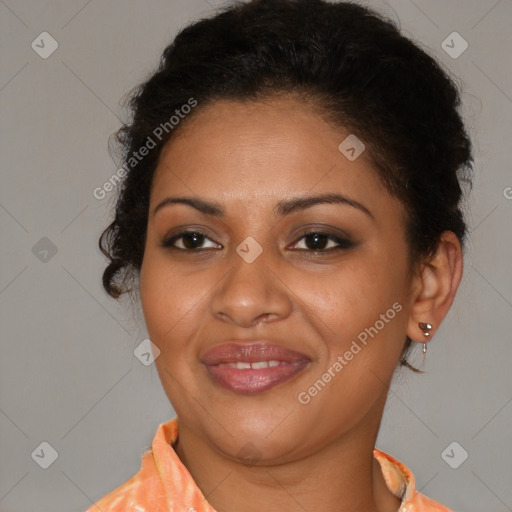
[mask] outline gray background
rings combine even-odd
[[[93,190],[109,179],[117,168],[107,152],[107,140],[125,114],[119,106],[120,98],[154,69],[163,48],[181,26],[209,13],[220,3],[213,0],[65,1],[7,0],[0,2],[2,50],[0,79],[2,180],[0,219],[2,233],[0,397],[0,510],[5,512],[46,511],[80,512],[138,471],[142,452],[148,448],[159,423],[175,416],[162,390],[154,365],[144,366],[132,353],[146,336],[141,312],[133,314],[128,300],[117,303],[104,293],[100,280],[105,262],[97,247],[97,239],[110,220],[114,191],[101,201],[93,198]],[[512,1],[394,0],[369,4],[400,20],[404,32],[434,54],[457,78],[463,89],[463,112],[475,146],[475,183],[470,202],[471,237],[466,252],[465,273],[456,302],[429,348],[425,376],[399,371],[391,390],[377,446],[407,464],[414,472],[420,490],[458,511],[512,511],[511,373],[511,207],[510,138],[512,83],[510,64]],[[449,57],[440,44],[455,30],[470,44],[459,58]],[[58,41],[58,49],[45,60],[30,45],[45,30]],[[30,455],[46,440],[59,455],[49,468],[43,470]],[[455,470],[440,455],[455,440],[470,456]],[[456,447],[453,458],[461,458],[461,448]],[[419,345],[415,361],[420,362]]]

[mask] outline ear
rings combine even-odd
[[[441,236],[435,254],[421,264],[418,274],[413,278],[410,312],[407,329],[407,334],[412,340],[423,343],[431,339],[449,310],[455,297],[463,273],[463,260],[461,244],[457,236],[452,231],[444,231]],[[419,326],[419,322],[433,325],[429,336],[425,337]]]

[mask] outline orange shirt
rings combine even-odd
[[[90,507],[87,512],[216,512],[208,503],[190,474],[177,455],[172,446],[178,436],[178,419],[176,418],[164,424],[160,424],[152,443],[152,449],[143,454],[141,468],[134,476]],[[414,477],[409,469],[400,462],[383,452],[374,448],[374,456],[380,464],[384,478],[390,491],[403,501],[398,512],[452,512],[451,510],[416,491]]]

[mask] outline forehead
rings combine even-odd
[[[317,110],[292,98],[275,98],[260,102],[216,101],[195,112],[162,150],[153,181],[151,203],[155,204],[170,193],[186,193],[228,202],[266,201],[275,202],[287,196],[311,193],[340,192],[355,198],[375,202],[380,196],[387,195],[364,151],[354,160],[350,161],[338,147],[351,134],[342,128],[336,128],[326,122]]]

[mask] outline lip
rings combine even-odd
[[[265,340],[240,341],[234,340],[227,343],[215,346],[207,351],[201,358],[210,376],[215,383],[234,392],[245,394],[254,394],[270,389],[289,380],[302,371],[309,365],[311,359],[306,355]],[[255,363],[264,361],[268,365],[264,367],[248,368],[247,364]],[[241,368],[237,368],[236,363],[247,363]]]

